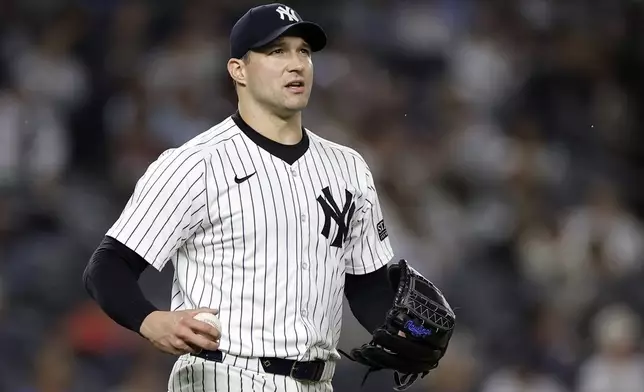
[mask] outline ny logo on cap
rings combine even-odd
[[[284,20],[285,16],[288,17],[289,21],[294,22],[298,22],[299,20],[294,10],[287,6],[279,6],[276,10],[279,14],[281,19]]]

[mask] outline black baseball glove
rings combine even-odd
[[[394,370],[395,390],[400,391],[408,388],[420,377],[426,376],[432,369],[436,368],[446,351],[455,326],[455,314],[439,289],[415,270],[404,260],[400,260],[398,264],[389,267],[388,272],[390,282],[396,293],[393,306],[387,314],[383,325],[376,329],[373,333],[371,342],[353,350],[348,354],[340,352],[353,360],[368,366],[369,370],[365,376],[363,383],[372,371],[387,369]]]

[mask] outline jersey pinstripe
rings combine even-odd
[[[342,302],[345,273],[362,274],[371,272],[387,264],[393,256],[371,172],[362,157],[352,149],[328,141],[307,130],[309,149],[291,165],[255,143],[229,118],[180,147],[166,151],[152,164],[140,179],[120,216],[107,233],[132,249],[159,271],[170,261],[174,267],[171,306],[173,310],[209,307],[218,309],[223,331],[219,349],[228,354],[248,358],[263,356],[305,360],[338,360],[339,356],[336,350],[342,323]]]

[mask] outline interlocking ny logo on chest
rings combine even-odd
[[[339,227],[336,235],[330,246],[335,247],[341,247],[343,242],[347,240],[349,229],[349,225],[353,216],[356,207],[353,198],[353,194],[345,189],[345,201],[341,210],[330,192],[329,187],[325,187],[322,191],[323,195],[318,196],[317,200],[321,207],[325,215],[325,219],[321,234],[328,239],[330,234],[332,220]]]

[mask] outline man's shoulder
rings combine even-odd
[[[239,130],[230,115],[223,120],[188,141],[178,148],[191,149],[200,149],[205,150],[213,147],[231,138],[235,134],[239,132]]]
[[[312,141],[319,145],[322,149],[332,151],[333,154],[339,154],[349,161],[354,161],[358,169],[364,170],[367,172],[371,172],[365,159],[360,152],[356,149],[347,145],[338,143],[322,137],[314,133],[307,129],[308,134]]]
[[[238,129],[230,116],[227,118],[179,146],[168,148],[161,153],[153,164],[159,164],[165,161],[174,161],[181,157],[185,159],[198,160],[204,159],[211,152],[226,141],[231,139],[234,134],[238,132]]]

